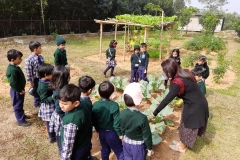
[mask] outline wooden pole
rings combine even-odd
[[[160,48],[159,61],[161,61],[162,57],[161,58],[162,50],[162,46],[163,32],[163,22],[164,16],[164,12],[162,9],[162,22],[161,23],[162,27],[161,25],[160,38]]]
[[[146,43],[147,33],[147,28],[145,26],[144,39],[144,43]]]
[[[99,53],[99,58],[101,58],[102,50],[102,35],[103,29],[103,25],[104,24],[100,23],[100,53],[99,51],[100,55]]]
[[[126,47],[126,33],[127,27],[125,23],[125,27],[124,38],[124,48],[123,57],[123,61],[125,61]]]
[[[117,22],[115,25],[115,40],[117,40]]]

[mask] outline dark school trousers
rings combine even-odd
[[[91,148],[91,144],[90,141],[91,143],[90,139],[89,141],[86,145],[79,149],[75,150],[73,149],[71,160],[90,160],[91,158],[90,152]]]
[[[20,93],[14,90],[10,89],[10,95],[12,100],[13,110],[14,108],[14,113],[18,123],[22,123],[25,122],[25,116],[23,107],[24,101],[24,94],[22,95],[20,95]]]
[[[37,91],[36,94],[34,96],[34,107],[40,107],[40,97],[37,93]],[[39,78],[35,78],[34,81],[34,90],[36,91],[37,90],[38,86]]]
[[[122,142],[119,138],[118,134],[113,130],[99,130],[99,137],[102,148],[101,151],[101,156],[102,160],[109,160],[109,156],[111,151],[111,148],[115,154],[116,155],[118,160],[123,160],[123,149]]]
[[[140,79],[141,80],[147,81],[146,73],[144,73],[144,72],[146,68],[143,66],[139,66],[137,72]]]
[[[48,135],[49,139],[53,140],[56,139],[56,133],[54,132],[49,132],[49,121],[46,121],[46,125],[48,133]]]
[[[146,160],[147,150],[147,148],[145,144],[144,143],[140,145],[137,145],[129,144],[125,142],[124,142],[123,146],[124,160]]]
[[[131,72],[130,83],[137,82],[138,82],[138,80],[139,76],[137,72],[139,70],[137,69],[131,69]]]

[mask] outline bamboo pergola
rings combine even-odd
[[[147,30],[150,28],[155,28],[153,27],[160,28],[161,28],[161,33],[162,35],[163,28],[163,26],[168,26],[169,24],[172,25],[173,23],[174,22],[168,23],[163,23],[163,20],[162,23],[156,26],[146,25],[135,23],[129,21],[117,20],[113,19],[115,20],[109,19],[111,20],[100,20],[94,19],[95,23],[99,23],[100,25],[100,44],[99,57],[103,56],[102,55],[102,42],[103,28],[103,24],[114,24],[115,26],[115,41],[117,37],[117,26],[119,25],[123,25],[125,26],[124,35],[124,46],[123,59],[125,62],[126,46],[126,35],[128,35],[128,41],[129,39],[129,26],[138,26],[142,28],[144,28],[144,43],[146,43],[147,35]],[[161,46],[160,47],[160,54],[159,58],[161,59]],[[161,34],[160,43],[161,44],[162,38],[162,36]]]

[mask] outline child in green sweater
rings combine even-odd
[[[89,122],[91,121],[91,118],[89,113],[89,109],[87,109],[86,102],[82,101],[80,103],[80,89],[76,86],[73,84],[68,84],[61,89],[59,93],[59,104],[62,110],[66,113],[64,117],[63,118],[63,124],[61,130],[61,140],[62,144],[61,155],[61,160],[87,160],[91,158],[90,154],[91,144],[91,138],[89,134],[89,129],[91,125]]]
[[[109,160],[109,155],[112,149],[116,155],[118,159],[118,160],[122,160],[123,159],[123,155],[122,142],[120,139],[121,135],[122,136],[120,128],[119,117],[119,104],[109,99],[111,95],[112,95],[114,91],[114,87],[113,84],[108,81],[104,81],[99,85],[98,92],[102,99],[98,101],[93,104],[92,115],[92,121],[93,125],[98,133],[99,133],[99,137],[102,148],[101,151],[101,158],[104,160]]]
[[[41,104],[39,109],[38,116],[39,117],[44,121],[46,122],[47,132],[48,130],[49,141],[50,143],[54,143],[56,141],[56,137],[55,132],[49,132],[49,123],[51,119],[52,114],[55,109],[54,100],[52,96],[53,95],[53,91],[50,89],[49,88],[50,81],[52,78],[52,73],[54,68],[52,65],[48,64],[42,64],[38,69],[38,77],[40,78],[38,84],[37,92],[40,97]]]
[[[192,72],[194,75],[198,85],[201,91],[205,96],[206,93],[206,87],[204,81],[202,80],[203,76],[203,74],[206,69],[202,68],[194,68],[192,71]]]
[[[152,136],[150,128],[148,121],[148,118],[137,109],[140,104],[142,100],[142,92],[141,87],[139,83],[130,83],[125,89],[123,95],[124,101],[128,108],[123,110],[120,114],[120,121],[122,134],[124,135],[123,140],[123,148],[124,160],[144,160],[146,159],[146,155],[150,156],[153,154],[152,147]]]
[[[55,52],[54,55],[54,62],[55,66],[60,66],[58,65],[65,66],[67,68],[68,68],[68,64],[67,59],[65,47],[66,43],[65,39],[64,39],[59,36],[56,37],[56,42],[58,47]]]
[[[11,89],[10,90],[10,94],[12,101],[15,117],[16,117],[18,125],[20,126],[24,126],[25,127],[31,125],[31,123],[26,121],[25,119],[31,117],[26,116],[23,109],[24,101],[25,90],[26,80],[24,75],[21,69],[18,65],[22,62],[22,58],[23,54],[19,51],[12,49],[7,52],[7,56],[9,63],[6,74],[7,79],[8,78],[10,85]]]

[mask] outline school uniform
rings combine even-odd
[[[49,123],[51,119],[52,114],[55,109],[54,101],[52,97],[53,92],[49,88],[50,81],[48,80],[41,80],[40,78],[38,85],[37,92],[40,97],[41,103],[40,108],[38,113],[38,117],[42,118],[42,120],[46,122],[46,124],[48,132],[49,139],[54,140],[56,139],[56,136],[54,132],[49,132]]]
[[[55,132],[56,136],[57,145],[58,145],[59,152],[60,154],[61,148],[61,143],[60,132],[62,124],[62,119],[65,115],[65,112],[62,111],[59,105],[59,101],[58,97],[60,90],[61,89],[57,89],[53,91],[53,96],[52,96],[54,100],[55,109],[53,113],[52,114],[51,119],[49,123],[49,132]]]
[[[106,52],[106,59],[107,59],[106,63],[107,67],[104,71],[104,75],[106,75],[107,71],[110,69],[111,69],[110,74],[110,76],[114,76],[114,74],[113,74],[115,66],[117,65],[115,59],[116,54],[116,50],[115,48],[111,48],[111,47],[107,49]]]
[[[201,68],[202,69],[203,68],[205,70],[202,75],[203,79],[203,81],[208,78],[209,74],[209,68],[207,64],[205,63],[204,65],[200,65],[197,63],[196,62],[195,68]]]
[[[86,109],[90,110],[88,112],[91,118],[90,118],[92,121],[92,109],[93,105],[92,102],[88,96],[82,96],[81,95],[80,100],[85,102],[86,106]],[[92,137],[92,126],[93,128],[92,122],[90,122],[91,126],[90,124],[89,133],[91,139]],[[92,148],[92,142],[91,144],[91,150]]]
[[[22,123],[25,122],[25,116],[23,107],[24,103],[24,95],[26,94],[21,95],[20,92],[23,92],[21,91],[25,90],[26,80],[24,75],[20,67],[16,65],[9,64],[6,73],[6,77],[8,78],[11,89],[10,90],[10,94],[14,111],[15,116],[18,123]]]
[[[152,150],[152,136],[150,128],[147,117],[144,115],[137,109],[127,108],[129,109],[124,109],[120,114],[120,118],[121,130],[124,136],[123,142],[123,148],[124,160],[146,160],[147,150]]]
[[[140,59],[140,55],[138,54],[133,53],[131,56],[130,60],[131,64],[131,72],[130,83],[134,82],[138,82],[139,75],[138,74],[138,70],[139,64],[141,60]]]
[[[179,57],[174,57],[170,56],[169,59],[173,59],[174,60],[180,65],[181,65],[181,61]]]
[[[28,81],[31,83],[34,83],[34,88],[33,86],[34,91],[36,91],[38,87],[39,78],[37,73],[38,71],[38,67],[45,62],[44,61],[44,60],[42,56],[38,54],[39,55],[36,55],[32,53],[31,52],[31,56],[30,54],[25,61],[25,67],[24,67],[25,69],[27,80]],[[36,92],[34,95],[34,107],[39,107],[40,105],[40,98],[38,94]]]
[[[138,73],[140,80],[143,80],[147,81],[147,77],[146,73],[144,73],[146,69],[147,71],[149,60],[149,54],[146,52],[141,52],[140,55],[140,61],[137,73]]]
[[[92,121],[93,125],[98,133],[99,133],[99,137],[102,148],[101,151],[101,155],[102,159],[107,160],[109,160],[109,155],[112,149],[116,155],[118,159],[118,160],[122,160],[123,158],[123,153],[122,142],[119,138],[119,136],[123,135],[121,133],[119,119],[119,107],[118,103],[115,102],[108,99],[103,99],[99,101],[98,101],[93,104],[92,115]]]
[[[63,66],[67,66],[68,65],[66,53],[66,51],[64,48],[63,50],[59,48],[57,48],[54,54],[54,62],[55,66],[59,66],[59,65]]]
[[[201,91],[205,96],[206,93],[206,87],[204,82],[203,81],[199,81],[198,84],[199,87]]]
[[[91,147],[90,142],[91,144],[91,139],[89,135],[89,130],[91,118],[85,102],[81,101],[80,105],[72,110],[66,113],[66,114],[63,118],[63,125],[61,129],[61,143],[62,141],[61,158],[63,160],[69,160],[67,159],[76,160],[86,160],[90,158],[90,151]]]

